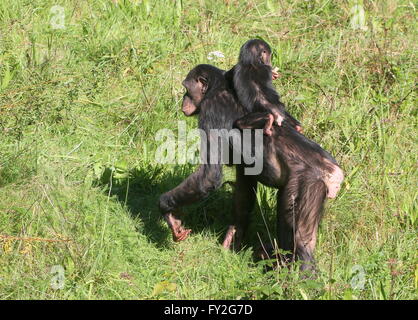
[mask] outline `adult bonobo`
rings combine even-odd
[[[293,253],[289,258],[302,260],[302,270],[309,269],[314,265],[313,254],[318,226],[326,197],[335,197],[343,178],[342,172],[334,159],[318,145],[295,130],[293,126],[284,121],[281,126],[272,126],[272,135],[263,138],[263,168],[261,173],[253,176],[244,174],[245,164],[236,165],[236,183],[234,193],[234,207],[233,216],[234,224],[230,226],[223,242],[223,247],[230,248],[233,242],[235,247],[239,247],[249,222],[249,215],[255,205],[255,196],[258,181],[270,187],[279,188],[277,210],[278,230],[278,242],[280,248]],[[187,115],[199,114],[199,128],[207,132],[211,129],[232,129],[234,125],[238,128],[264,128],[266,123],[270,118],[270,113],[266,112],[245,114],[245,109],[239,103],[230,83],[224,78],[224,71],[209,65],[197,65],[187,76],[183,84],[187,90],[183,100],[183,112]],[[222,175],[221,164],[209,164],[201,164],[198,169],[178,186],[160,197],[160,209],[172,231],[174,241],[184,240],[191,231],[182,227],[181,221],[176,213],[180,207],[201,200],[221,185]]]

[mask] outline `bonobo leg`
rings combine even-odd
[[[275,120],[275,116],[268,112],[252,112],[238,119],[234,123],[234,127],[241,129],[263,129],[265,134],[268,136],[272,136],[272,126]],[[285,121],[298,132],[302,133],[302,128],[300,122],[294,118],[288,113],[285,111]]]
[[[287,184],[283,189],[278,196],[278,209],[277,216],[278,226],[277,224],[279,248],[291,253],[284,256],[284,261],[287,262],[298,260],[302,260],[301,271],[315,271],[314,251],[316,242],[317,232],[327,191],[327,187],[323,181],[317,178],[317,175],[309,169],[292,173]]]
[[[252,210],[253,210],[256,198],[257,183],[253,176],[248,175],[244,175],[244,167],[240,165],[236,165],[236,180],[233,198],[234,203],[233,214],[233,225],[230,225],[223,242],[223,247],[228,249],[232,247],[236,250],[240,249],[243,237],[249,225],[249,217]]]
[[[234,127],[241,129],[263,129],[263,133],[268,136],[270,136],[273,134],[272,127],[274,122],[278,119],[279,115],[277,112],[269,113],[271,112],[252,112],[235,121]],[[281,125],[281,121],[280,123],[279,125]]]
[[[199,166],[198,170],[193,173],[178,186],[175,188],[162,195],[159,200],[159,208],[172,232],[173,240],[177,242],[186,239],[192,230],[183,227],[180,219],[176,213],[180,207],[197,202],[203,199],[212,191],[220,187],[222,179],[222,168],[220,164],[205,164]]]
[[[191,229],[185,229],[181,224],[181,220],[175,216],[171,213],[169,213],[164,215],[164,219],[165,219],[172,232],[173,240],[176,242],[178,242],[186,239],[191,232]]]

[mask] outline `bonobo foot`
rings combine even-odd
[[[239,250],[241,245],[242,239],[242,231],[234,225],[230,225],[224,239],[222,246],[226,249],[231,249]]]
[[[277,261],[281,262],[282,258],[277,252],[278,250],[270,242],[268,243],[262,243],[260,247],[254,251],[253,256],[256,261],[276,259]]]
[[[164,218],[169,226],[172,232],[172,237],[175,242],[179,242],[184,240],[188,237],[192,230],[190,229],[185,229],[181,224],[181,220],[175,217],[172,213],[164,214]]]

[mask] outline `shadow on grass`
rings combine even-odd
[[[151,166],[131,169],[125,178],[118,181],[112,178],[111,192],[126,208],[134,219],[139,218],[141,223],[137,231],[146,235],[150,241],[160,248],[167,248],[172,246],[171,234],[162,217],[158,207],[158,201],[161,194],[170,190],[178,185],[193,171],[194,167],[186,165],[181,166],[177,165],[170,170],[160,166],[155,167]],[[218,236],[218,242],[221,243],[229,224],[232,222],[232,196],[233,190],[231,184],[224,184],[221,188],[213,192],[205,199],[196,204],[181,208],[183,224],[195,234],[208,231]],[[244,246],[258,248],[260,244],[259,235],[264,242],[268,240],[266,225],[275,227],[275,215],[264,215],[265,223],[257,207],[251,218],[251,224],[244,242]],[[103,175],[100,183],[109,185],[111,174],[110,170]],[[274,230],[268,230],[274,234]]]

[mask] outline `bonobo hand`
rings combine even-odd
[[[164,215],[164,217],[170,228],[172,232],[172,236],[174,241],[177,242],[185,240],[188,237],[192,230],[190,229],[185,229],[181,224],[181,220],[173,215],[172,213],[169,213]]]
[[[279,113],[275,111],[273,111],[274,118],[276,123],[277,123],[278,126],[281,126],[284,119],[284,117]]]

